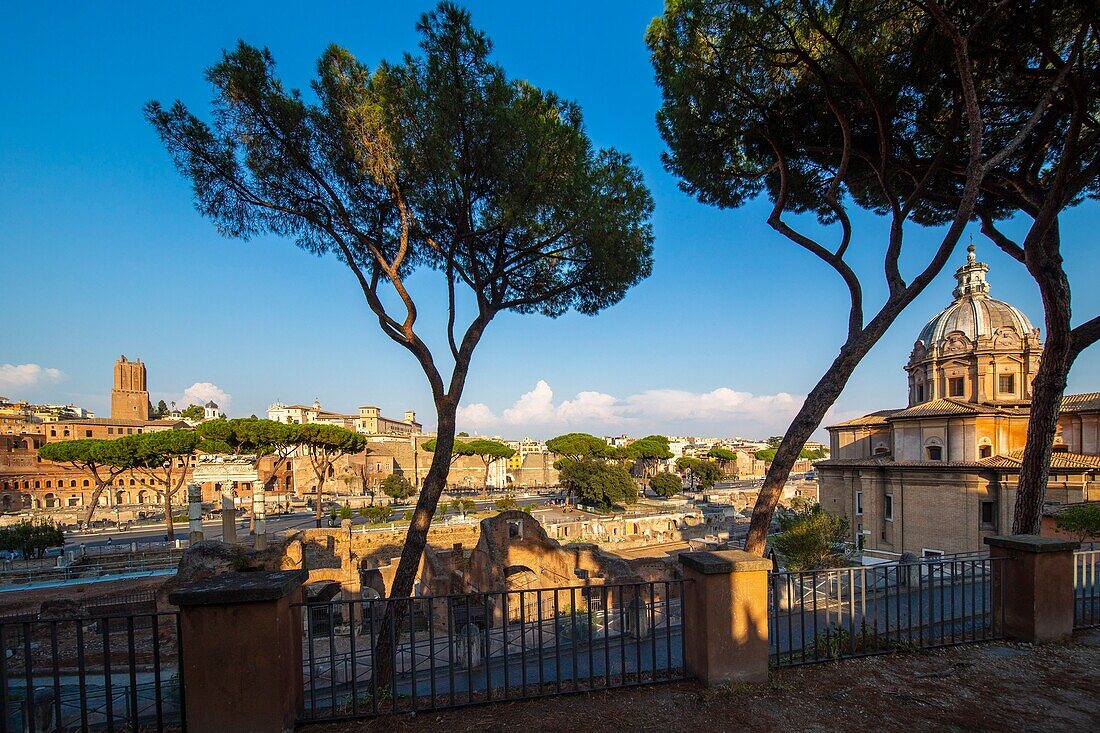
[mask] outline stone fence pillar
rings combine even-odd
[[[193,543],[204,540],[204,536],[202,526],[202,489],[200,484],[194,483],[187,484],[189,542]]]
[[[303,707],[302,628],[301,607],[291,605],[301,601],[306,570],[283,572],[226,573],[179,588],[169,594],[170,602],[180,607],[181,680],[184,690],[187,727],[190,733],[290,733]]]
[[[1074,617],[1074,588],[1073,583],[1074,551],[1080,547],[1078,542],[1031,535],[987,536],[984,541],[990,548],[991,566],[991,598],[995,624],[1002,618],[1005,636],[1010,639],[1033,643],[1051,642],[1067,638],[1072,634]]]
[[[740,550],[680,553],[679,558],[685,579],[682,618],[685,669],[708,687],[738,682],[759,683],[767,681],[769,669],[768,626],[768,593],[767,574],[772,562]]]

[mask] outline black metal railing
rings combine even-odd
[[[1003,637],[1003,603],[994,603],[993,592],[1003,593],[1003,584],[993,591],[993,569],[1003,558],[978,557],[963,559],[926,559],[908,563],[893,563],[802,572],[774,572],[769,575],[769,641],[773,665],[783,666],[996,639]]]
[[[1100,626],[1100,550],[1090,549],[1074,553],[1074,628],[1086,628]]]
[[[156,731],[184,729],[183,693],[178,674],[181,656],[178,612],[161,612],[151,609],[94,612],[67,618],[44,618],[0,619],[0,733],[31,731]]]
[[[682,623],[683,580],[613,585],[520,589],[497,592],[406,598],[303,603],[305,708],[304,720],[313,721],[460,707],[468,705],[619,687],[684,678]],[[381,638],[396,639],[383,657],[375,653]]]

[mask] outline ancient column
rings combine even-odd
[[[233,493],[232,482],[228,481],[223,481],[219,483],[221,498],[222,520],[222,538],[223,542],[232,544],[236,543],[235,508]]]
[[[265,498],[265,482],[261,480],[253,481],[252,508],[255,542],[254,546],[256,550],[264,550],[267,546],[267,539],[265,519],[266,515]]]
[[[191,543],[202,541],[204,537],[202,527],[202,489],[200,484],[194,483],[189,483],[187,487],[188,509],[188,518],[189,540]]]

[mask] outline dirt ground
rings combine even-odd
[[[1073,643],[1038,647],[997,643],[812,665],[775,672],[769,685],[759,687],[741,686],[708,690],[689,682],[475,707],[463,710],[305,727],[307,733],[364,733],[376,731],[448,733],[519,731],[545,733],[585,731],[686,731],[704,733],[724,731],[793,732],[874,730],[878,733],[912,733],[952,731],[1075,733],[1100,730],[1100,631],[1079,634]]]

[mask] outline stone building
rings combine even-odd
[[[310,406],[298,404],[287,405],[277,401],[268,408],[267,415],[270,420],[290,424],[322,423],[342,427],[368,435],[383,438],[405,438],[423,434],[422,425],[416,421],[416,412],[411,410],[405,411],[403,419],[399,420],[382,416],[378,406],[360,406],[357,413],[341,413],[323,409],[319,401],[315,400]]]
[[[187,428],[187,423],[181,420],[150,420],[146,367],[140,360],[132,361],[123,356],[115,362],[111,396],[112,414],[111,418],[84,418],[62,414],[50,421],[25,421],[8,434],[0,435],[0,512],[76,510],[88,506],[96,484],[90,475],[68,466],[40,460],[36,453],[44,443],[80,439],[113,439],[147,432]],[[153,512],[164,503],[165,486],[143,472],[128,471],[114,478],[98,500],[99,506],[112,509],[126,507],[132,513]],[[73,414],[91,414],[82,410]]]
[[[983,537],[1011,530],[1017,479],[1025,440],[1033,380],[1043,350],[1038,331],[1019,309],[989,296],[988,265],[978,262],[972,245],[965,264],[957,271],[953,302],[923,326],[905,369],[908,376],[908,405],[901,409],[883,410],[827,427],[831,438],[831,459],[816,463],[820,478],[820,500],[825,510],[847,516],[866,558],[895,558],[905,551],[924,556],[984,550]],[[1064,397],[1046,498],[1051,502],[1068,503],[1100,498],[1100,392]]]
[[[114,377],[111,395],[111,418],[146,421],[150,418],[150,401],[147,386],[147,373],[145,365],[140,360],[130,361],[123,355],[114,363]]]

